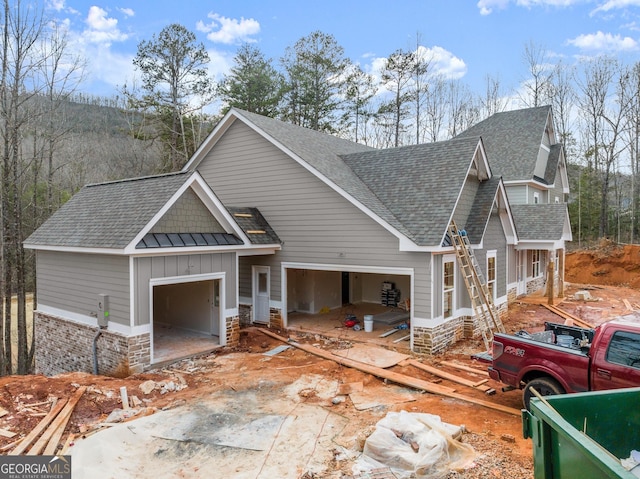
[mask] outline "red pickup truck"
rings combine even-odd
[[[528,410],[532,387],[542,395],[549,395],[640,386],[640,315],[628,315],[605,323],[593,329],[588,329],[552,323],[545,323],[545,331],[531,334],[521,331],[513,335],[494,334],[492,361],[488,369],[490,377],[507,385],[507,389],[523,388],[523,403]]]

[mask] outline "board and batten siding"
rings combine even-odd
[[[416,317],[431,318],[430,292],[431,284],[429,254],[400,252],[397,238],[294,160],[241,122],[236,120],[198,166],[198,171],[225,205],[257,207],[283,242],[282,250],[269,257],[241,258],[242,263],[260,264],[271,266],[271,300],[282,301],[280,263],[287,262],[318,264],[404,268],[414,268],[415,289],[414,308]],[[248,271],[243,268],[242,279]],[[242,295],[249,295],[244,287]]]
[[[213,253],[209,254],[198,254],[163,256],[145,257],[134,258],[134,269],[136,304],[135,326],[150,324],[150,279],[156,279],[176,277],[182,277],[223,272],[225,273],[225,309],[237,308],[236,285],[236,258],[235,253]]]
[[[37,274],[38,306],[46,306],[94,319],[97,311],[98,294],[109,294],[109,321],[128,326],[130,322],[130,303],[128,258],[123,256],[42,251],[38,251],[36,256],[38,276]]]
[[[479,187],[479,182],[476,176],[468,176],[466,180],[456,207],[454,214],[454,220],[459,229],[466,229],[466,222],[472,209]]]
[[[486,278],[487,271],[486,250],[496,250],[496,297],[500,298],[506,295],[507,291],[507,241],[497,209],[494,205],[487,227],[484,238],[484,244],[487,248],[484,252],[484,258],[481,264]]]

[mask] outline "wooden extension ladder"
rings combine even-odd
[[[458,229],[453,219],[448,228],[448,233],[456,252],[460,269],[466,285],[475,315],[478,321],[487,352],[491,352],[493,336],[494,332],[506,332],[495,306],[494,301],[472,249],[466,232]]]

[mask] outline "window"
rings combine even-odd
[[[455,285],[455,259],[446,257],[443,260],[443,317],[446,318],[452,317],[454,311]]]
[[[532,277],[536,278],[540,276],[540,250],[533,250],[532,253]]]
[[[496,296],[496,251],[487,252],[487,286],[490,298],[495,302]]]
[[[635,368],[640,370],[640,334],[629,332],[618,331],[614,333],[607,351],[606,360],[612,363]]]

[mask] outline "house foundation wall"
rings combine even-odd
[[[107,330],[98,330],[97,328],[39,312],[34,312],[35,344],[35,368],[37,373],[49,376],[74,371],[93,373],[95,368],[93,346],[95,340],[98,373],[106,376],[124,377],[141,371],[150,364],[150,333],[130,337]]]
[[[226,345],[230,347],[238,346],[240,335],[241,318],[238,314],[238,316],[228,317],[226,319]]]

